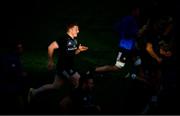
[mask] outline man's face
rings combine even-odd
[[[69,31],[72,35],[73,37],[77,37],[77,36],[79,32],[79,27],[77,26],[73,26],[73,27],[69,29]]]

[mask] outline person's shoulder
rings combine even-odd
[[[67,34],[63,34],[65,35],[60,36],[59,39],[63,40],[67,40],[66,41],[70,39],[73,39]]]
[[[60,35],[56,41],[58,44],[66,42],[68,40],[68,36],[65,34],[61,35]]]
[[[63,35],[59,35],[58,40],[59,40],[67,38],[67,35],[65,34],[61,34]]]

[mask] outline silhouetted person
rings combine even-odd
[[[60,103],[60,105],[63,112],[63,110],[68,114],[96,114],[100,113],[100,106],[98,105],[93,91],[94,87],[94,80],[92,76],[93,75],[89,75],[85,74],[87,75],[82,76],[82,78],[80,78],[79,87],[74,90],[71,95],[64,98]]]
[[[138,36],[138,32],[139,26],[138,28],[137,18],[139,15],[140,11],[139,7],[133,7],[130,15],[124,17],[117,23],[116,28],[119,35],[119,43],[118,45],[119,51],[117,55],[116,62],[114,65],[108,65],[97,67],[96,67],[94,71],[97,72],[102,72],[117,71],[121,70],[124,66],[125,68],[126,63],[133,60],[134,63],[135,59],[135,55],[134,53],[136,48],[136,39]],[[141,59],[136,59],[138,61],[134,64],[137,65],[139,65],[141,61],[139,60]]]
[[[10,114],[14,112],[15,113],[22,113],[24,109],[24,105],[25,101],[24,97],[25,97],[26,86],[25,85],[26,75],[24,71],[21,59],[21,57],[20,57],[23,50],[22,43],[17,40],[15,39],[17,38],[7,38],[5,44],[6,46],[1,47],[4,49],[1,51],[0,58],[0,88],[2,104],[4,103],[2,111],[4,111],[8,110],[7,115],[8,113]]]

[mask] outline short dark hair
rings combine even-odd
[[[67,21],[65,27],[66,32],[67,31],[71,28],[75,26],[78,26],[78,23],[75,21]]]

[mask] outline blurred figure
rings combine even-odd
[[[85,75],[80,78],[79,87],[74,90],[70,96],[64,98],[60,103],[61,109],[62,111],[67,113],[68,114],[72,113],[73,114],[96,114],[100,113],[101,108],[99,107],[101,106],[97,105],[97,101],[95,100],[95,96],[93,92],[94,88],[94,80],[92,76],[93,75]]]
[[[156,108],[157,111],[157,103],[159,102],[158,100],[162,92],[161,92],[165,85],[166,90],[167,85],[171,85],[171,81],[173,80],[175,81],[174,76],[173,76],[175,73],[174,74],[168,72],[174,72],[174,70],[172,66],[171,69],[168,67],[173,65],[170,63],[174,62],[173,59],[172,55],[174,51],[174,40],[172,20],[170,17],[166,19],[163,17],[156,19],[150,19],[149,23],[147,26],[147,31],[144,38],[145,40],[145,49],[143,53],[142,65],[143,67],[143,77],[146,83],[147,82],[150,86],[151,90],[152,90],[150,94],[151,95],[150,102],[148,105],[148,110],[146,108],[146,114],[149,109],[150,110],[152,110],[152,108]],[[170,75],[169,74],[172,74],[172,79],[170,76]],[[169,75],[168,79],[167,77],[168,75]],[[167,83],[168,81],[169,83],[169,84]],[[168,69],[169,71],[166,70]]]
[[[7,113],[11,112],[12,113],[22,113],[24,109],[25,101],[26,88],[27,83],[25,75],[26,76],[27,76],[22,64],[21,57],[23,50],[23,48],[22,43],[14,38],[14,41],[13,38],[7,38],[5,43],[3,47],[2,45],[3,50],[1,51],[0,58],[0,92],[2,93],[1,100],[4,100],[0,103],[4,104],[3,106],[4,110],[2,111],[6,111],[8,108],[8,112]]]
[[[163,18],[151,18],[146,26],[147,26],[146,31],[143,37],[144,45],[143,57],[142,61],[145,79],[149,80],[151,84],[158,82],[158,79],[160,82],[161,65],[163,61],[163,57],[167,57],[172,55],[170,48],[174,47],[173,46],[173,41],[172,30],[172,26],[170,22],[169,24],[169,20],[167,20],[163,21]]]
[[[141,62],[140,57],[137,57],[136,48],[136,40],[138,36],[138,31],[139,27],[138,26],[138,22],[137,20],[140,13],[140,8],[138,7],[133,7],[131,10],[131,11],[130,15],[124,17],[117,23],[116,28],[117,31],[119,35],[119,43],[118,45],[119,51],[117,55],[116,62],[114,65],[108,65],[97,67],[96,68],[91,70],[90,72],[95,72],[99,73],[102,72],[117,71],[121,70],[129,61],[132,62],[134,62],[132,68],[133,69],[134,69],[134,65],[140,65]]]

